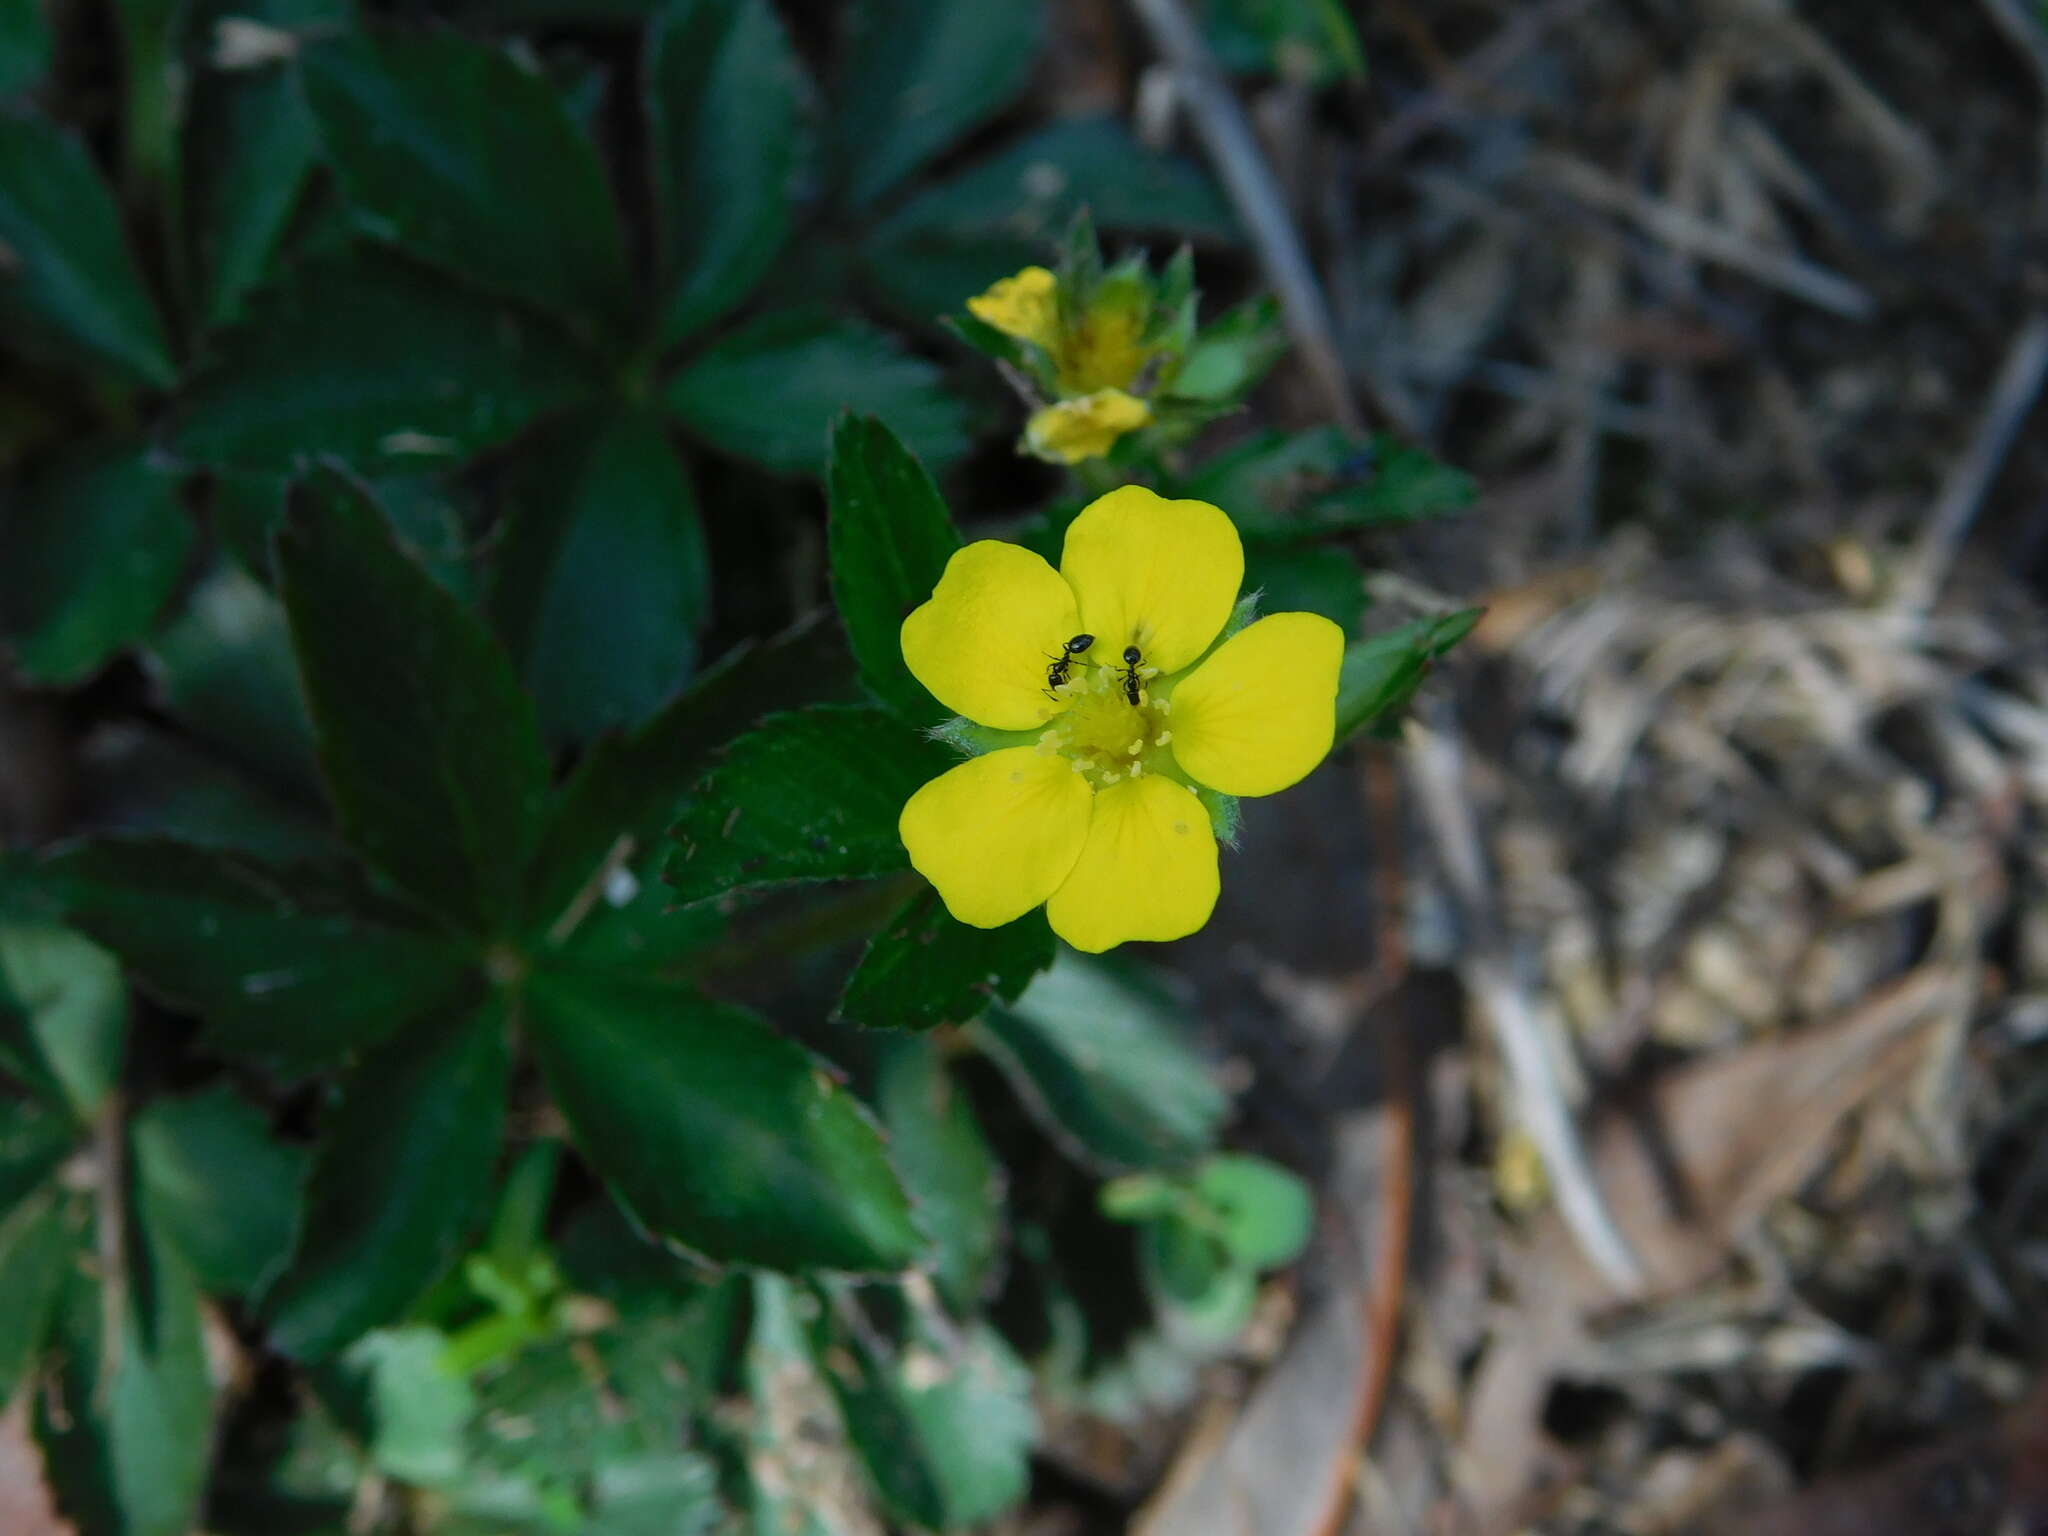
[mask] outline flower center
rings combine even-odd
[[[1174,772],[1169,724],[1170,700],[1152,695],[1149,687],[1159,669],[1141,664],[1135,668],[1136,704],[1131,701],[1132,677],[1122,664],[1077,665],[1066,682],[1052,691],[1065,707],[1048,711],[1048,728],[1039,736],[1038,751],[1063,755],[1097,789],[1153,772]]]

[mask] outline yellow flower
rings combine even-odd
[[[910,670],[943,705],[985,728],[1032,735],[956,766],[915,792],[901,812],[898,829],[915,868],[933,883],[954,918],[977,927],[998,927],[1045,903],[1052,928],[1075,948],[1096,953],[1131,939],[1168,940],[1194,932],[1208,920],[1219,890],[1217,841],[1196,785],[1238,797],[1272,794],[1302,779],[1331,747],[1343,632],[1325,617],[1306,613],[1272,614],[1215,644],[1234,607],[1244,568],[1239,534],[1220,508],[1129,486],[1099,497],[1069,526],[1059,571],[1019,545],[983,540],[954,553],[933,595],[903,622],[901,648]]]
[[[967,301],[967,309],[978,319],[1005,334],[1052,350],[1058,343],[1060,334],[1056,275],[1044,267],[1031,266],[991,286],[986,292]]]
[[[1026,441],[1032,453],[1041,458],[1068,465],[1107,454],[1124,434],[1149,424],[1152,414],[1148,403],[1119,389],[1104,389],[1082,398],[1067,400],[1037,410],[1026,424]]]
[[[1105,288],[1054,350],[1060,393],[1065,396],[1089,395],[1099,390],[1126,390],[1140,374],[1150,354],[1142,344],[1146,318],[1146,295],[1126,288]]]

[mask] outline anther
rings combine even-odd
[[[1154,745],[1159,748],[1168,745],[1172,738],[1171,730],[1162,730],[1154,740]]]
[[[1143,737],[1134,739],[1125,749],[1125,754],[1134,757],[1138,756],[1142,751],[1144,744]]]

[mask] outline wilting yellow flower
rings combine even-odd
[[[1070,464],[1107,454],[1124,434],[1149,424],[1153,413],[1148,403],[1119,389],[1103,389],[1082,398],[1062,401],[1034,412],[1026,425],[1026,442],[1034,455],[1054,462]]]
[[[933,883],[954,918],[979,928],[1004,925],[1044,903],[1052,928],[1075,948],[1096,953],[1131,939],[1168,940],[1194,932],[1208,920],[1219,891],[1218,846],[1197,785],[1239,797],[1271,794],[1294,784],[1318,764],[1331,748],[1344,635],[1332,621],[1307,612],[1268,615],[1218,644],[1244,574],[1241,541],[1228,515],[1203,501],[1170,501],[1135,485],[1099,497],[1070,526],[1057,572],[1035,553],[1002,541],[978,541],[953,554],[932,596],[903,622],[900,644],[909,669],[943,705],[985,728],[1031,735],[958,765],[916,791],[902,810],[898,829],[915,868]]]
[[[966,301],[969,312],[984,323],[1005,334],[1053,350],[1060,339],[1057,285],[1056,276],[1046,268],[1031,265],[1009,278],[998,281],[982,294]]]

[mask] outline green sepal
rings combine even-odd
[[[951,747],[970,757],[1008,748],[1036,745],[1042,731],[1005,731],[980,725],[963,717],[955,716],[928,729],[927,733],[932,739]]]
[[[1237,849],[1241,823],[1239,798],[1203,785],[1195,784],[1191,786],[1209,816],[1213,833],[1218,843],[1233,850]]]

